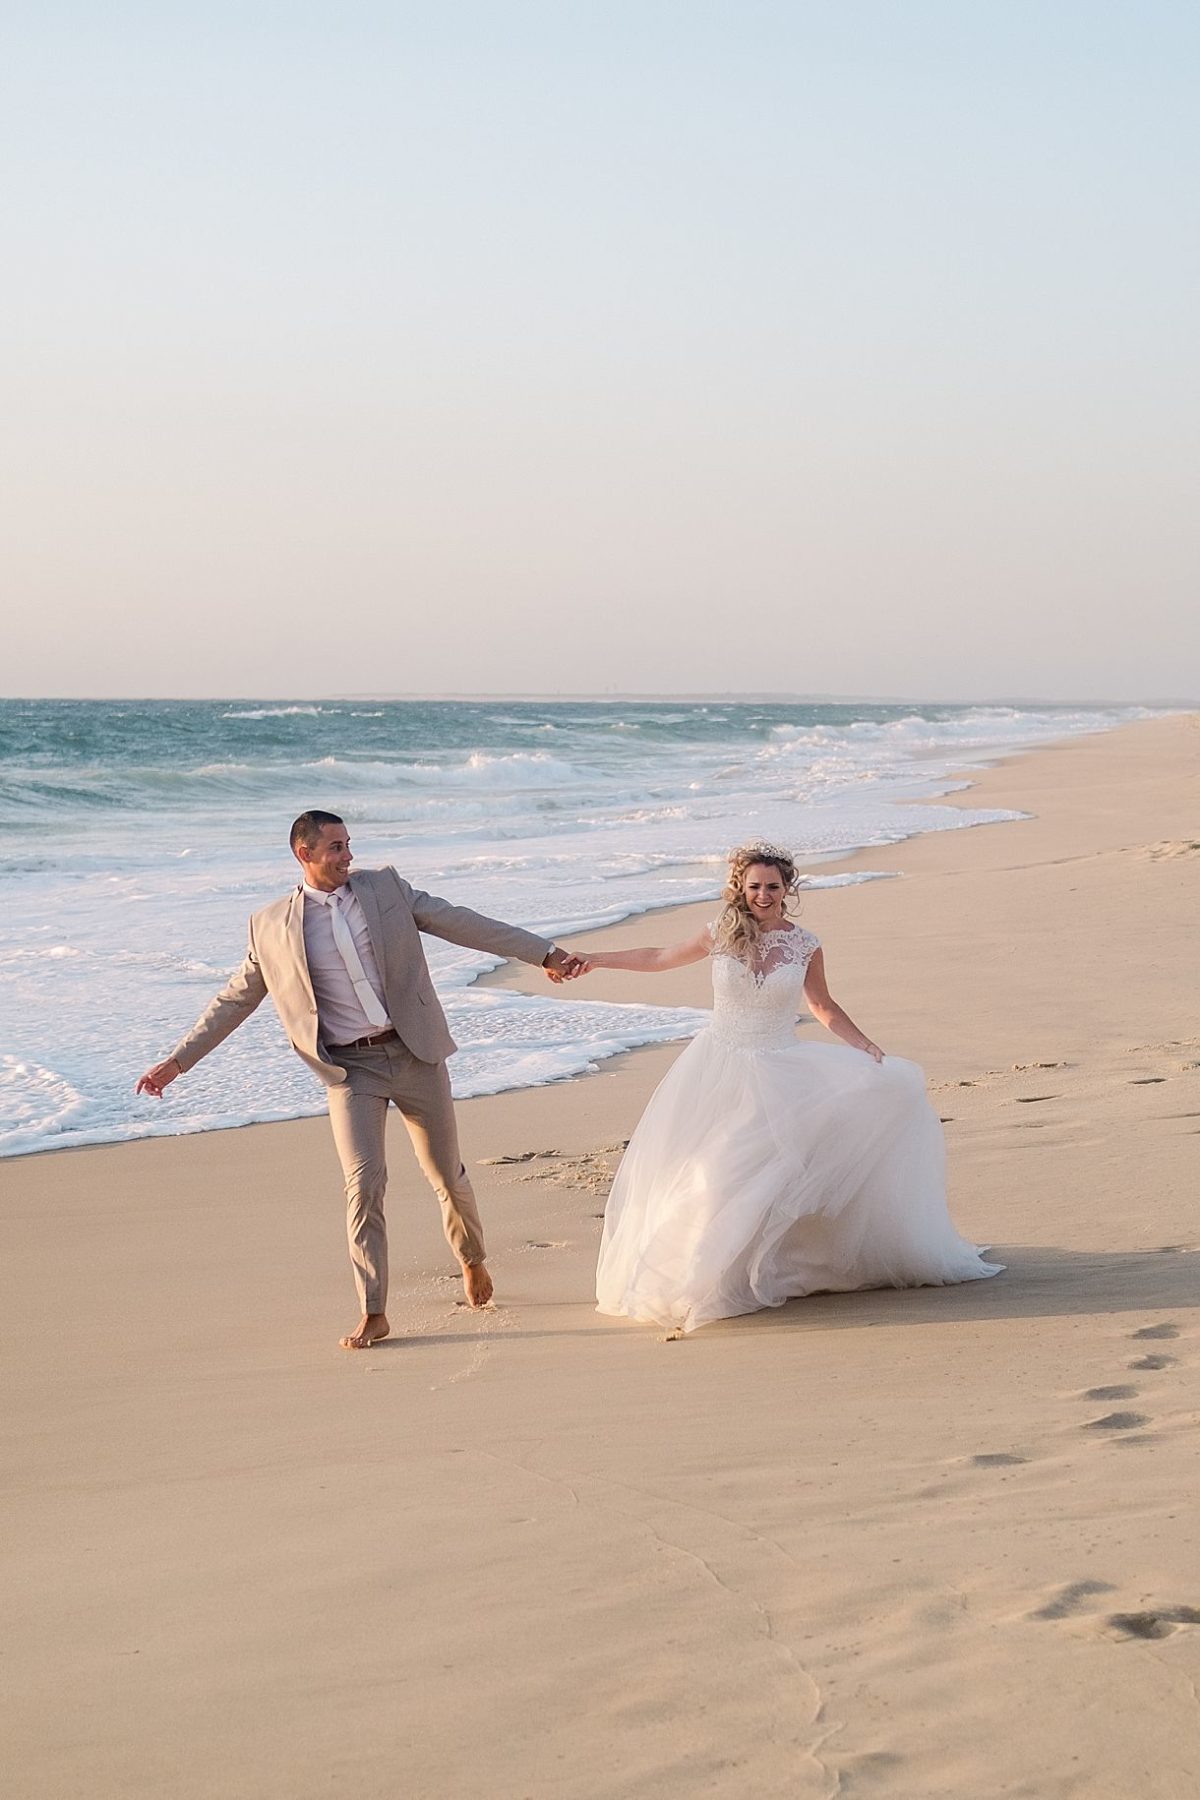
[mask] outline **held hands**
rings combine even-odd
[[[178,1062],[173,1057],[155,1065],[143,1074],[136,1084],[135,1093],[140,1094],[145,1093],[157,1098],[161,1098],[166,1087],[183,1073]]]
[[[550,981],[559,984],[572,980],[589,971],[591,966],[584,958],[556,947],[542,965]]]

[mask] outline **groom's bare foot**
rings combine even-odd
[[[386,1315],[382,1313],[365,1315],[360,1325],[355,1332],[341,1338],[340,1343],[341,1347],[348,1350],[359,1350],[368,1348],[372,1345],[388,1337],[390,1329]]]
[[[467,1303],[474,1308],[484,1308],[493,1295],[493,1284],[485,1263],[463,1264],[463,1281]]]

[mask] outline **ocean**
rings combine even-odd
[[[879,878],[878,870],[828,877],[821,865],[854,848],[884,846],[921,831],[968,828],[1019,814],[936,805],[937,797],[966,785],[954,773],[1007,752],[1148,716],[1145,708],[974,707],[726,701],[534,701],[108,702],[0,700],[0,814],[7,853],[0,932],[0,1155],[193,1131],[322,1112],[323,1091],[287,1046],[269,1003],[159,1103],[132,1093],[138,1074],[168,1051],[245,953],[247,915],[295,883],[286,834],[293,815],[315,805],[346,818],[359,864],[393,863],[415,886],[548,935],[585,931],[635,914],[718,895],[726,851],[749,838],[766,838],[799,854],[813,883]],[[606,1005],[589,998],[585,981],[536,999],[476,985],[495,960],[428,938],[429,960],[460,1051],[450,1064],[461,1097],[559,1081],[633,1046],[689,1036],[704,1015],[655,1005],[651,978],[643,1005]]]

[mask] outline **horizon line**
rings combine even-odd
[[[163,693],[135,694],[0,694],[0,703],[89,704],[201,704],[260,702],[271,704],[372,703],[401,703],[644,704],[679,703],[850,705],[898,706],[905,705],[1005,707],[1113,707],[1142,706],[1178,709],[1200,709],[1200,698],[1176,696],[1098,697],[1003,694],[967,695],[940,699],[928,694],[813,693],[783,690],[643,691],[434,690],[267,694],[258,692],[187,695]]]

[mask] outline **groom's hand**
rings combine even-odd
[[[168,1085],[182,1074],[182,1070],[176,1058],[170,1058],[155,1065],[143,1074],[137,1083],[135,1091],[138,1094],[146,1093],[157,1098],[161,1098],[164,1090]]]
[[[573,979],[586,971],[587,965],[581,958],[556,947],[543,962],[543,966],[550,980],[557,983]]]

